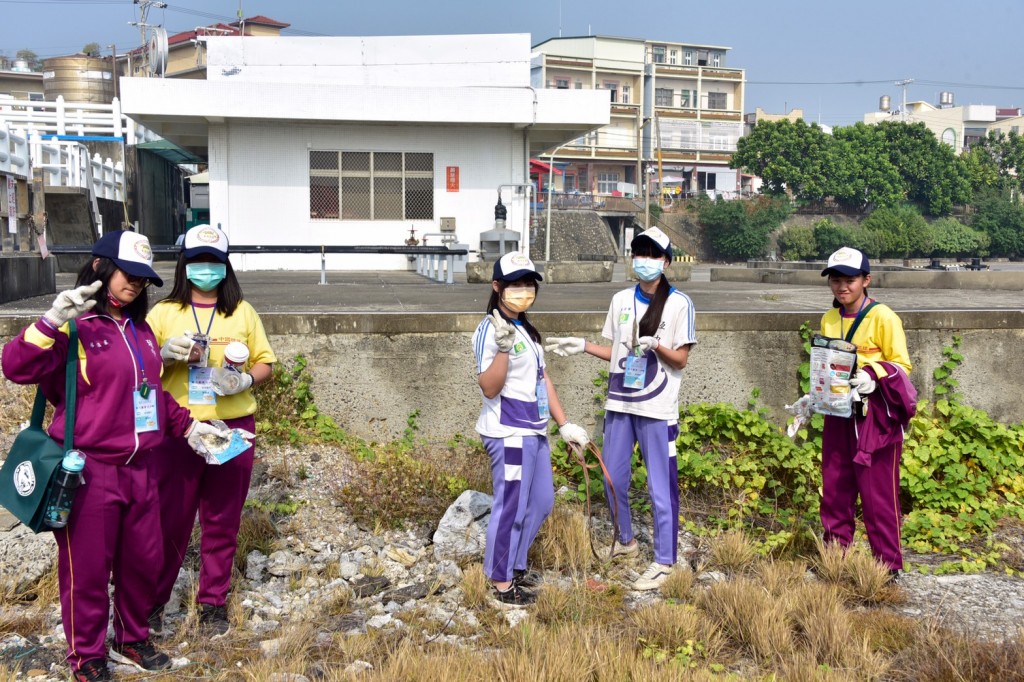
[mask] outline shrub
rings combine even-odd
[[[1015,257],[1024,255],[1024,205],[1010,201],[1007,197],[992,194],[976,203],[977,212],[972,222],[972,228],[984,232],[990,237],[990,251],[993,256]]]
[[[990,238],[986,233],[972,229],[954,218],[942,218],[933,222],[931,226],[933,238],[933,249],[931,255],[947,257],[964,257],[974,255],[986,255],[990,242]]]
[[[720,199],[701,205],[698,221],[707,229],[712,249],[718,257],[730,260],[745,260],[764,256],[767,250],[769,234],[778,227],[791,211],[789,201],[784,197],[773,197],[761,196],[749,201]]]
[[[851,228],[835,224],[832,220],[825,218],[815,223],[812,229],[812,233],[818,257],[826,257],[835,251],[845,246],[850,246],[854,243],[853,232]]]
[[[862,229],[875,233],[881,240],[881,256],[892,258],[907,258],[911,256],[923,256],[931,253],[933,240],[930,227],[917,210],[909,206],[888,207],[874,210],[861,224]]]
[[[786,229],[778,236],[777,241],[782,259],[791,261],[809,259],[818,256],[818,249],[815,241],[813,228],[806,226],[794,226]]]

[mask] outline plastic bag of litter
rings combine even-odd
[[[850,387],[850,379],[856,370],[857,364],[857,349],[856,345],[841,339],[827,337],[816,333],[811,341],[810,364],[810,410],[819,414],[843,417],[850,417],[853,413],[853,404],[858,398],[857,393]]]

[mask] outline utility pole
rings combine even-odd
[[[119,72],[117,63],[116,44],[112,44],[107,47],[112,50],[111,61],[112,59],[112,74],[114,89],[114,97],[117,98],[119,93]]]
[[[151,25],[147,23],[148,13],[151,8],[165,9],[168,3],[157,0],[133,0],[134,4],[138,5],[140,14],[139,21],[135,22],[129,22],[129,24],[138,27],[140,31],[140,46],[145,49],[148,41],[146,36],[147,30]]]
[[[900,112],[901,123],[906,121],[906,91],[908,85],[914,82],[914,78],[909,78],[894,82],[894,85],[902,88],[902,102]]]

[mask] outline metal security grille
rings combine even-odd
[[[378,220],[433,219],[434,169],[432,153],[382,152],[311,151],[309,159],[310,217],[315,220]]]

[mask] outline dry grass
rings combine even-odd
[[[818,576],[822,581],[839,586],[843,589],[849,600],[864,604],[894,604],[903,602],[903,596],[898,587],[890,582],[889,567],[877,561],[863,545],[854,545],[846,549],[836,544],[825,545],[819,541],[818,546],[818,555],[812,560]]]
[[[484,574],[482,564],[476,563],[464,570],[462,586],[463,596],[463,605],[469,608],[476,609],[483,608],[488,602],[491,589],[491,582]]]
[[[797,588],[805,583],[807,579],[807,567],[802,561],[780,561],[769,559],[756,564],[752,572],[759,583],[773,596],[779,597]]]
[[[274,542],[279,534],[268,511],[247,507],[243,509],[238,536],[238,542],[234,562],[234,568],[240,572],[245,573],[247,558],[250,552],[257,550],[267,556],[271,554]],[[198,537],[194,537],[189,547],[198,547]]]
[[[794,638],[787,621],[787,611],[785,602],[772,596],[762,587],[746,577],[739,577],[732,580],[713,584],[698,600],[699,606],[721,629],[726,638],[735,646],[761,663],[783,658],[793,650]]]
[[[804,648],[817,663],[834,667],[841,667],[845,661],[844,657],[852,639],[852,628],[842,595],[836,586],[819,583],[807,583],[800,586],[787,594],[791,619],[798,637]]]
[[[690,598],[696,578],[695,574],[688,566],[676,565],[668,578],[662,586],[660,590],[663,597],[667,600],[685,601]]]
[[[675,652],[699,642],[701,659],[713,660],[721,656],[724,646],[722,635],[718,628],[695,607],[688,605],[674,605],[662,603],[657,603],[652,605],[639,608],[629,613],[628,624],[631,632],[642,646],[669,652]]]
[[[578,505],[558,503],[544,524],[530,552],[531,563],[536,566],[568,574],[579,579],[589,573],[594,563],[586,521]]]
[[[896,656],[893,663],[892,680],[927,680],[931,682],[960,682],[964,681],[1019,682],[1024,681],[1024,633],[1019,631],[1017,636],[994,642],[977,640],[966,634],[943,627],[940,623],[933,623],[924,630],[924,635]]]
[[[551,625],[558,624],[585,624],[596,627],[621,621],[624,602],[624,591],[616,585],[610,585],[605,589],[596,590],[590,588],[584,583],[575,583],[568,589],[553,585],[544,585],[537,594],[537,601],[534,611],[534,617],[539,623]]]
[[[56,562],[53,567],[41,577],[33,581],[13,579],[4,581],[0,590],[0,636],[12,633],[27,637],[32,637],[48,629],[48,620],[51,613],[51,607],[59,601],[59,589]]]
[[[710,565],[727,573],[736,574],[745,572],[753,563],[757,555],[754,547],[744,532],[740,530],[730,530],[712,539],[710,549]]]

